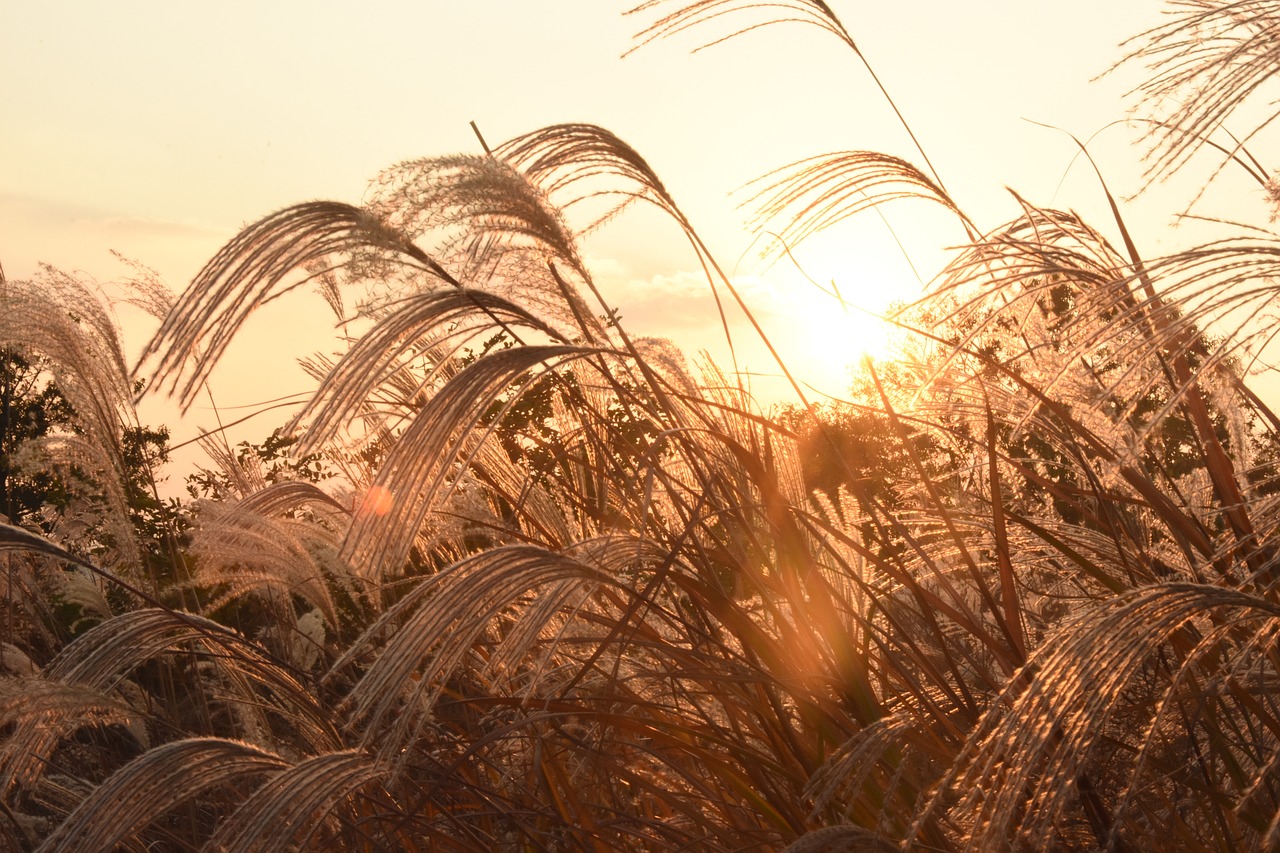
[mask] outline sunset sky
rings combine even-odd
[[[870,329],[783,268],[762,269],[732,191],[762,173],[812,154],[867,148],[917,159],[901,128],[854,55],[828,34],[796,25],[766,28],[696,55],[690,49],[729,31],[733,19],[622,55],[656,12],[624,16],[625,4],[580,0],[549,2],[230,2],[194,5],[169,2],[52,2],[0,7],[0,108],[0,262],[11,279],[30,277],[40,261],[109,281],[128,272],[108,250],[150,265],[178,290],[239,227],[286,205],[318,197],[357,202],[378,171],[407,158],[480,150],[468,123],[475,120],[491,144],[547,124],[586,120],[609,128],[644,154],[726,268],[735,275],[795,369],[821,389],[837,394]],[[1156,0],[1043,4],[1007,0],[970,4],[929,0],[902,4],[832,3],[920,138],[957,201],[983,229],[996,226],[1018,212],[1007,186],[1038,204],[1075,208],[1107,230],[1101,192],[1066,135],[1031,122],[1050,124],[1087,140],[1115,193],[1130,196],[1141,186],[1140,132],[1119,124],[1135,101],[1125,92],[1143,77],[1137,64],[1096,81],[1123,53],[1118,43],[1161,21]],[[719,355],[717,323],[692,255],[674,228],[635,214],[591,237],[585,252],[632,331],[672,337],[691,354],[704,346]],[[873,311],[919,294],[919,285],[882,222],[867,214],[798,253],[814,279],[836,282],[849,301]],[[261,342],[236,347],[214,386],[229,407],[303,389],[295,374],[264,378],[260,365],[306,355],[331,326],[317,300],[303,297],[269,325],[278,354]],[[1185,180],[1144,194],[1125,208],[1148,253],[1157,254],[1187,237],[1168,226],[1192,195]],[[907,203],[885,213],[925,277],[937,271],[938,249],[964,236],[940,217]],[[128,317],[130,346],[140,349],[151,327]],[[748,350],[747,367],[767,373],[774,367]],[[263,433],[279,421],[264,416]]]

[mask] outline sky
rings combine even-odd
[[[919,161],[907,138],[855,55],[827,33],[795,24],[764,28],[697,54],[692,49],[730,31],[732,19],[624,54],[662,10],[624,16],[629,4],[594,0],[347,3],[322,0],[197,4],[133,0],[105,3],[49,1],[0,4],[0,261],[10,279],[30,278],[42,262],[109,282],[130,272],[111,251],[152,267],[179,291],[238,229],[284,206],[317,198],[359,203],[377,172],[405,159],[481,150],[469,124],[475,121],[491,145],[548,124],[583,120],[607,127],[644,155],[744,293],[792,367],[821,393],[841,394],[847,384],[847,365],[883,336],[857,309],[847,312],[783,264],[767,267],[758,260],[759,240],[744,225],[741,187],[753,178],[806,156],[844,150],[878,150]],[[1104,74],[1124,53],[1119,43],[1162,21],[1156,0],[1093,0],[1055,5],[1008,0],[963,4],[942,0],[875,4],[834,0],[833,7],[911,125],[958,204],[984,229],[1017,215],[1010,187],[1037,204],[1071,208],[1107,225],[1098,179],[1080,162],[1068,133],[1088,142],[1113,191],[1128,198],[1142,188],[1141,132],[1123,123],[1136,100],[1126,94],[1144,75],[1138,63]],[[670,337],[691,355],[704,348],[723,358],[718,321],[694,257],[674,227],[636,212],[587,239],[584,254],[632,332]],[[916,295],[961,231],[918,204],[889,207],[885,216],[917,269],[874,213],[847,223],[796,252],[809,276],[835,283],[849,302],[873,312]],[[307,390],[292,360],[325,346],[333,327],[318,299],[303,296],[248,329],[214,378],[214,394],[228,417],[282,394]],[[1158,254],[1189,239],[1170,222],[1194,194],[1192,176],[1140,194],[1124,206],[1145,253]],[[766,356],[744,343],[741,354],[765,399],[786,399]],[[1257,200],[1228,176],[1220,193],[1200,202],[1238,211]],[[139,351],[155,325],[122,311],[128,346]],[[209,408],[198,404],[175,440],[213,421]],[[262,436],[285,419],[267,412],[246,428]]]

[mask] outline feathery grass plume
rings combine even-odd
[[[763,27],[775,24],[796,23],[813,26],[834,36],[854,52],[919,153],[938,187],[944,188],[943,182],[911,128],[871,64],[836,14],[824,0],[772,0],[768,2],[752,0],[675,0],[679,7],[663,16],[637,35],[635,50],[656,40],[673,36],[691,28],[711,23],[719,24],[721,18],[745,13],[749,22],[726,35],[718,37],[696,49],[701,50]],[[626,14],[643,14],[671,4],[673,0],[648,0],[630,10]]]
[[[176,296],[168,285],[161,278],[157,271],[136,260],[128,258],[117,252],[111,251],[116,258],[132,270],[132,275],[118,282],[126,291],[124,302],[138,308],[157,320],[163,320],[172,309],[176,301]]]
[[[406,751],[444,688],[443,676],[454,672],[498,614],[521,601],[533,589],[546,586],[559,602],[572,594],[574,583],[566,587],[559,582],[593,583],[604,579],[596,572],[574,560],[529,546],[512,546],[485,551],[422,583],[371,628],[357,646],[385,632],[384,624],[399,622],[393,636],[347,698],[351,719],[363,722],[365,748],[376,748],[385,759],[401,762],[407,759]]]
[[[965,349],[978,349],[1015,369],[1045,391],[1066,400],[1077,400],[1122,423],[1149,394],[1159,393],[1165,412],[1185,394],[1168,373],[1168,365],[1180,357],[1207,356],[1205,341],[1197,326],[1159,298],[1135,295],[1130,287],[1138,280],[1128,272],[1130,263],[1117,254],[1098,234],[1071,215],[1037,209],[1024,203],[1027,214],[966,251],[945,273],[940,294],[951,303],[930,295],[910,310],[925,309],[924,317],[961,359]],[[1218,357],[1209,364],[1221,365],[1226,358]]]
[[[6,678],[0,679],[0,725],[7,728],[34,718],[41,727],[49,730],[59,741],[79,728],[118,725],[126,728],[137,737],[139,746],[146,746],[146,729],[137,724],[144,718],[140,711],[122,700],[97,689],[40,678]]]
[[[251,503],[248,498],[237,503],[207,502],[198,507],[198,522],[190,549],[198,564],[193,581],[218,593],[204,604],[207,610],[215,611],[228,602],[253,594],[276,616],[274,628],[291,633],[297,629],[295,599],[304,601],[309,609],[320,612],[330,626],[337,626],[338,615],[318,553],[324,550],[336,553],[343,529],[332,530],[310,519],[285,517],[259,509],[267,500]]]
[[[387,513],[356,515],[340,555],[360,575],[374,580],[399,569],[408,555],[413,540],[440,493],[459,473],[454,463],[465,460],[485,434],[475,434],[484,413],[501,392],[511,388],[516,379],[532,369],[563,360],[583,357],[592,350],[568,346],[527,346],[490,354],[463,369],[432,397],[389,452],[373,486],[384,490],[391,498]]]
[[[67,586],[83,586],[88,580],[66,580],[64,572],[87,572],[110,588],[126,591],[136,601],[156,601],[142,589],[42,536],[10,524],[0,524],[0,552],[4,553],[5,564],[4,581],[6,638],[21,641],[27,651],[23,651],[8,643],[0,647],[0,665],[11,672],[26,674],[34,665],[28,653],[37,654],[37,660],[49,660],[65,641],[66,629],[55,612],[59,596]],[[95,595],[86,589],[75,594],[96,607],[102,607],[101,593]],[[15,612],[15,603],[23,609]]]
[[[936,183],[905,160],[877,152],[855,151],[813,156],[773,171],[749,183],[745,189],[751,193],[742,204],[754,208],[751,223],[757,230],[775,230],[777,237],[772,250],[778,252],[850,217],[883,204],[909,199],[916,199],[937,204],[955,215],[969,233],[976,233],[976,228]],[[783,223],[780,228],[771,228],[774,221]]]
[[[63,641],[49,591],[55,583],[48,577],[51,572],[47,562],[38,556],[5,549],[0,539],[0,549],[4,549],[3,568],[0,572],[0,594],[3,605],[0,610],[3,621],[3,638],[0,642],[0,669],[16,675],[30,675],[37,668],[33,660],[44,661],[52,657]]]
[[[336,739],[328,720],[293,674],[265,656],[262,651],[216,623],[197,616],[161,610],[134,610],[97,625],[72,642],[43,670],[45,679],[90,691],[120,690],[138,668],[168,660],[177,686],[184,694],[178,714],[163,692],[175,688],[173,679],[145,686],[140,693],[124,692],[131,704],[140,698],[145,707],[136,709],[143,716],[153,701],[168,709],[167,725],[186,731],[245,737],[286,750],[324,751],[335,747]],[[60,734],[36,718],[20,719],[0,751],[0,788],[5,792],[28,789],[53,769],[50,759],[59,744]],[[58,766],[63,774],[77,776],[77,769]],[[277,725],[281,719],[289,722],[287,732]]]
[[[117,687],[107,692],[36,677],[6,678],[0,683],[0,721],[11,735],[0,748],[0,765],[22,758],[14,753],[32,731],[53,746],[43,758],[40,776],[28,774],[24,783],[4,798],[10,815],[24,816],[27,823],[43,820],[36,815],[51,813],[63,818],[67,811],[50,807],[47,796],[49,786],[64,773],[91,782],[105,777],[121,757],[139,753],[150,745],[148,726],[150,714],[127,699],[129,691]],[[31,849],[33,843],[14,849]]]
[[[1230,360],[1239,364],[1237,371],[1243,376],[1249,375],[1267,355],[1276,335],[1274,316],[1277,297],[1276,282],[1280,244],[1274,234],[1231,238],[1191,248],[1151,262],[1148,266],[1150,274],[1162,283],[1161,299],[1177,306],[1177,312],[1165,311],[1172,316],[1167,335],[1188,350],[1213,342],[1195,334],[1197,329],[1210,330],[1220,341],[1207,352],[1194,354],[1204,360],[1196,366],[1198,376],[1213,376],[1217,363]]]
[[[576,123],[549,126],[514,138],[496,149],[495,154],[510,163],[543,191],[548,201],[563,210],[570,211],[581,205],[604,202],[604,210],[591,215],[581,233],[592,230],[615,216],[636,200],[652,204],[672,218],[688,239],[706,273],[729,346],[733,345],[719,290],[721,282],[746,311],[745,305],[729,280],[718,269],[708,250],[655,172],[637,151],[610,131],[596,125]],[[606,316],[612,313],[584,268],[574,267],[585,286],[590,289]],[[564,290],[573,292],[566,283]]]
[[[951,812],[966,825],[965,849],[988,849],[1011,841],[1041,849],[1061,833],[1069,808],[1084,808],[1097,844],[1149,846],[1170,831],[1157,818],[1130,816],[1133,811],[1177,803],[1176,831],[1204,846],[1257,839],[1246,823],[1239,820],[1229,806],[1269,761],[1275,747],[1274,733],[1258,725],[1258,705],[1242,696],[1240,680],[1251,667],[1266,664],[1279,611],[1272,602],[1219,586],[1168,583],[1137,590],[1097,606],[1068,621],[1030,665],[1025,680],[1015,681],[974,731],[944,789],[959,797]],[[1179,772],[1189,761],[1192,773]]]
[[[565,500],[556,480],[519,456],[514,458],[502,441],[487,441],[470,456],[470,471],[453,482],[435,514],[433,536],[445,546],[439,552],[443,559],[452,554],[458,559],[482,547],[528,542],[559,550],[582,536],[574,502]]]
[[[691,244],[706,275],[736,370],[736,351],[720,291],[723,287],[742,311],[801,400],[806,396],[737,288],[722,269],[651,167],[634,149],[608,130],[587,123],[550,126],[511,140],[496,151],[544,189],[546,196],[565,209],[588,200],[618,200],[591,225],[607,220],[634,201],[642,200],[657,206],[675,221]],[[643,360],[637,360],[637,368],[654,394],[660,397],[666,392],[646,373]],[[587,275],[583,283],[590,288],[606,313],[612,313]],[[621,328],[616,326],[627,349],[633,346]]]
[[[246,496],[240,503],[241,508],[270,516],[279,516],[291,511],[308,508],[323,512],[329,515],[344,515],[350,510],[314,483],[297,480],[283,480],[268,485],[252,494]]]
[[[1163,384],[1162,406],[1148,422],[1157,427],[1186,394],[1169,376],[1169,366],[1181,358],[1193,363],[1202,389],[1211,389],[1217,376],[1235,372],[1228,359],[1248,340],[1240,338],[1247,316],[1227,336],[1229,343],[1215,347],[1201,330],[1233,313],[1256,314],[1269,298],[1262,287],[1243,294],[1227,290],[1234,281],[1220,286],[1210,278],[1195,280],[1180,271],[1191,264],[1173,257],[1140,267],[1141,277],[1129,273],[1133,263],[1119,255],[1104,238],[1073,215],[1039,209],[1023,202],[1024,215],[966,251],[945,272],[941,293],[958,301],[954,311],[943,313],[935,296],[922,301],[955,345],[983,347],[1060,397],[1113,410],[1111,417],[1127,418]],[[1165,297],[1134,290],[1141,281],[1164,283]],[[1066,383],[1060,395],[1056,385]]]
[[[129,516],[129,480],[124,441],[125,431],[139,427],[131,402],[132,391],[117,328],[104,297],[87,282],[48,267],[35,280],[5,282],[0,296],[5,312],[0,327],[0,346],[44,367],[72,411],[77,433],[50,435],[31,444],[21,456],[26,466],[70,472],[74,468],[88,475],[98,495],[87,496],[101,501],[97,513],[120,561],[137,569],[142,560]]]
[[[271,776],[219,824],[215,833],[202,848],[210,853],[251,853],[258,850],[279,850],[297,843],[309,846],[317,843],[317,836],[323,837],[327,818],[360,790],[384,777],[387,770],[360,750],[343,750],[306,759]]]
[[[636,201],[645,201],[665,211],[686,228],[687,223],[668,191],[651,167],[636,150],[607,129],[586,122],[549,126],[514,138],[498,147],[494,154],[508,162],[543,192],[550,203],[567,212],[593,201],[605,202],[605,211],[588,218],[587,223],[578,233],[586,233],[600,226]],[[576,271],[585,276],[586,270],[579,267]]]
[[[1151,161],[1148,176],[1153,180],[1160,179],[1183,167],[1246,103],[1263,96],[1280,60],[1280,6],[1270,0],[1231,2],[1224,0],[1180,0],[1171,4],[1171,20],[1126,42],[1134,48],[1123,62],[1143,62],[1151,74],[1136,90],[1155,117],[1156,133],[1152,135]],[[1242,154],[1260,175],[1262,169],[1244,147],[1277,118],[1272,110],[1229,147],[1213,145],[1227,157],[1217,170]]]
[[[704,45],[696,50],[704,49],[760,27],[786,23],[801,23],[811,25],[832,34],[856,50],[854,43],[829,6],[821,0],[787,0],[777,3],[762,3],[755,0],[698,0],[666,14],[635,37],[639,43],[633,50],[659,39],[670,37],[690,28],[708,23],[731,14],[755,13],[757,17],[754,22]],[[629,14],[644,14],[665,5],[671,5],[671,0],[650,0],[626,12]],[[777,14],[779,9],[784,10],[782,15]]]
[[[872,790],[868,783],[885,767],[887,754],[901,749],[904,743],[909,743],[920,751],[910,759],[919,763],[949,758],[949,750],[942,748],[931,753],[921,748],[921,737],[907,736],[906,731],[918,725],[905,711],[885,717],[863,728],[832,752],[810,778],[805,792],[812,802],[812,816],[820,818],[831,816],[838,820],[852,818],[859,809],[873,813],[864,801],[864,790]],[[896,784],[911,785],[905,766],[901,775],[888,778],[888,784],[880,787],[889,802],[893,801],[892,786]],[[918,796],[923,792],[917,789],[912,796]],[[909,804],[914,812],[918,804]],[[930,775],[936,775],[939,771],[935,769]]]
[[[575,238],[558,207],[552,205],[538,185],[503,157],[457,155],[404,162],[382,173],[374,182],[368,208],[412,241],[430,237],[436,256],[460,270],[460,280],[482,282],[501,265],[505,254],[535,252],[546,258],[554,258],[585,275]]]
[[[342,426],[350,421],[381,385],[399,374],[408,360],[420,358],[424,340],[440,355],[431,358],[432,369],[418,379],[419,387],[413,391],[426,390],[439,371],[444,372],[468,342],[493,333],[521,329],[567,344],[560,334],[527,310],[503,297],[474,289],[436,291],[410,296],[389,306],[386,315],[357,341],[329,371],[313,396],[285,429],[292,433],[305,423],[308,429],[300,438],[297,453],[312,453],[334,438]],[[407,417],[411,412],[403,411],[399,417]]]
[[[589,279],[578,252],[575,237],[560,212],[533,181],[498,156],[456,156],[408,162],[385,172],[377,181],[368,207],[412,239],[430,238],[433,254],[448,263],[470,292],[479,289],[516,299],[545,323],[559,327],[558,336],[596,340],[606,337],[606,329],[584,302],[578,287],[570,284],[558,270],[566,268],[573,271],[570,279]],[[388,310],[385,305],[377,305],[377,314]],[[394,303],[398,294],[387,297]]]
[[[1152,266],[1134,256],[1125,262],[1089,229],[1081,228],[1075,217],[1042,212],[1024,204],[1029,217],[971,250],[953,266],[947,287],[954,295],[976,285],[976,293],[943,320],[956,353],[981,348],[1024,389],[1034,388],[1037,399],[1046,392],[1067,403],[1055,405],[1111,448],[1100,455],[1110,460],[1119,447],[1121,466],[1109,465],[1099,471],[1103,478],[1124,479],[1169,513],[1194,519],[1203,508],[1229,525],[1239,551],[1255,574],[1266,559],[1241,493],[1241,472],[1252,466],[1254,424],[1268,416],[1242,389],[1237,363],[1230,358],[1237,341],[1214,345],[1174,304],[1154,292]],[[1182,498],[1177,478],[1207,471],[1209,489],[1196,497]],[[1009,410],[1024,413],[1013,429],[1026,435],[1040,402],[1028,408],[1012,397]],[[984,361],[966,382],[990,390],[983,376],[991,367]],[[951,370],[950,392],[962,389]],[[1195,533],[1201,553],[1212,547]],[[1219,294],[1206,297],[1206,301],[1231,302]],[[1196,310],[1196,319],[1205,320],[1206,310]],[[1214,523],[1201,518],[1191,526]],[[978,418],[982,409],[969,407]]]
[[[246,779],[264,775],[287,768],[290,763],[281,757],[251,744],[219,738],[189,738],[164,744],[146,752],[116,772],[84,799],[37,849],[41,853],[70,853],[74,851],[99,851],[111,849],[131,837],[136,837],[173,808],[219,789],[234,789]]]
[[[100,578],[81,567],[76,566],[63,569],[49,574],[47,586],[51,590],[50,597],[57,605],[75,607],[80,615],[70,626],[71,633],[76,633],[85,622],[109,617],[115,614],[106,594],[106,583]]]
[[[288,280],[295,271],[342,263],[340,259],[368,249],[384,250],[400,263],[452,284],[452,278],[431,258],[362,209],[335,202],[313,202],[290,207],[255,223],[227,244],[197,275],[142,353],[134,375],[152,363],[151,387],[158,389],[167,386],[186,410],[240,326],[255,309],[301,285]],[[303,281],[319,274],[310,272]]]
[[[1044,360],[1048,367],[1034,375],[1038,381],[1043,373],[1046,391],[1054,391],[1055,370],[1074,361],[1073,343],[1086,356],[1089,348],[1118,338],[1117,332],[1134,330],[1140,334],[1149,323],[1132,293],[1128,264],[1098,232],[1072,214],[1037,208],[1019,199],[1025,215],[1000,228],[965,250],[944,272],[935,293],[923,298],[912,307],[929,309],[926,319],[949,333],[947,343],[959,349],[976,346],[1029,371]],[[1151,359],[1137,357],[1123,362],[1138,368],[1147,365]],[[946,299],[954,299],[951,312],[945,311]]]

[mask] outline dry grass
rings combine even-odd
[[[1017,220],[983,231],[955,207],[938,178],[898,157],[863,152],[814,158],[764,180],[759,203],[796,240],[878,203],[924,197],[949,210],[972,238],[927,297],[895,318],[913,334],[900,362],[867,369],[857,407],[876,427],[878,461],[844,454],[838,418],[807,405],[787,418],[761,416],[732,374],[694,374],[667,344],[633,338],[614,322],[576,245],[580,235],[637,200],[666,211],[693,248],[719,301],[743,301],[641,155],[600,127],[566,124],[514,139],[485,156],[412,161],[381,175],[369,208],[311,202],[265,217],[223,248],[172,307],[133,375],[189,404],[247,316],[261,304],[314,283],[333,307],[362,304],[369,328],[337,361],[313,360],[320,388],[292,424],[299,454],[321,453],[343,472],[333,481],[267,483],[260,469],[223,451],[229,493],[192,509],[195,529],[162,572],[128,536],[124,487],[103,506],[112,545],[92,560],[73,537],[0,527],[7,595],[0,665],[0,846],[41,850],[506,850],[1273,849],[1280,845],[1280,683],[1275,414],[1245,387],[1242,370],[1270,339],[1228,319],[1270,311],[1275,241],[1256,236],[1147,262],[1116,213],[1117,246],[1075,215],[1025,203]],[[108,482],[124,482],[120,437],[136,420],[113,324],[73,279],[6,283],[2,346],[49,357],[84,424],[56,450]],[[1196,4],[1196,17],[1153,32],[1156,97],[1197,74],[1242,57],[1252,75],[1268,53],[1274,8]],[[642,41],[753,10],[817,25],[858,49],[827,4],[703,2],[661,16]],[[1229,77],[1166,123],[1156,167],[1175,167],[1254,77]],[[837,488],[811,493],[802,452],[826,453]],[[1212,26],[1215,52],[1203,53],[1186,28]],[[1243,54],[1221,47],[1244,32]]]

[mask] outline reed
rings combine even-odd
[[[712,366],[697,372],[668,343],[631,336],[602,297],[577,241],[632,203],[657,206],[690,247],[721,307],[748,306],[641,154],[606,129],[578,123],[537,130],[485,153],[405,162],[378,177],[368,207],[313,201],[266,216],[226,245],[173,303],[133,373],[125,371],[110,318],[74,278],[4,283],[3,347],[48,357],[84,426],[54,449],[109,484],[125,481],[119,443],[133,425],[133,381],[189,404],[255,308],[313,285],[338,313],[360,304],[364,330],[338,358],[311,360],[319,389],[289,425],[298,456],[318,455],[340,473],[325,481],[270,480],[252,460],[209,445],[227,488],[190,508],[165,572],[146,568],[149,551],[128,537],[127,493],[108,492],[113,548],[86,551],[58,525],[45,535],[0,525],[8,606],[0,666],[0,839],[15,850],[731,850],[1272,849],[1280,846],[1276,437],[1280,421],[1244,378],[1272,334],[1256,322],[1273,305],[1276,238],[1266,231],[1152,260],[1141,255],[1115,203],[1105,230],[1018,197],[1019,217],[987,229],[962,213],[925,157],[840,152],[785,167],[758,184],[760,214],[789,244],[876,205],[923,198],[951,214],[971,238],[923,298],[887,319],[904,331],[899,360],[865,367],[851,402],[819,408],[803,397],[791,411],[762,414],[737,376]],[[1196,93],[1158,126],[1155,170],[1175,169],[1270,68],[1275,4],[1196,1],[1134,53],[1155,62],[1150,94]],[[647,2],[642,42],[699,27],[735,35],[780,18],[821,27],[866,59],[826,2]],[[1242,147],[1218,147],[1230,162],[1253,163]]]

